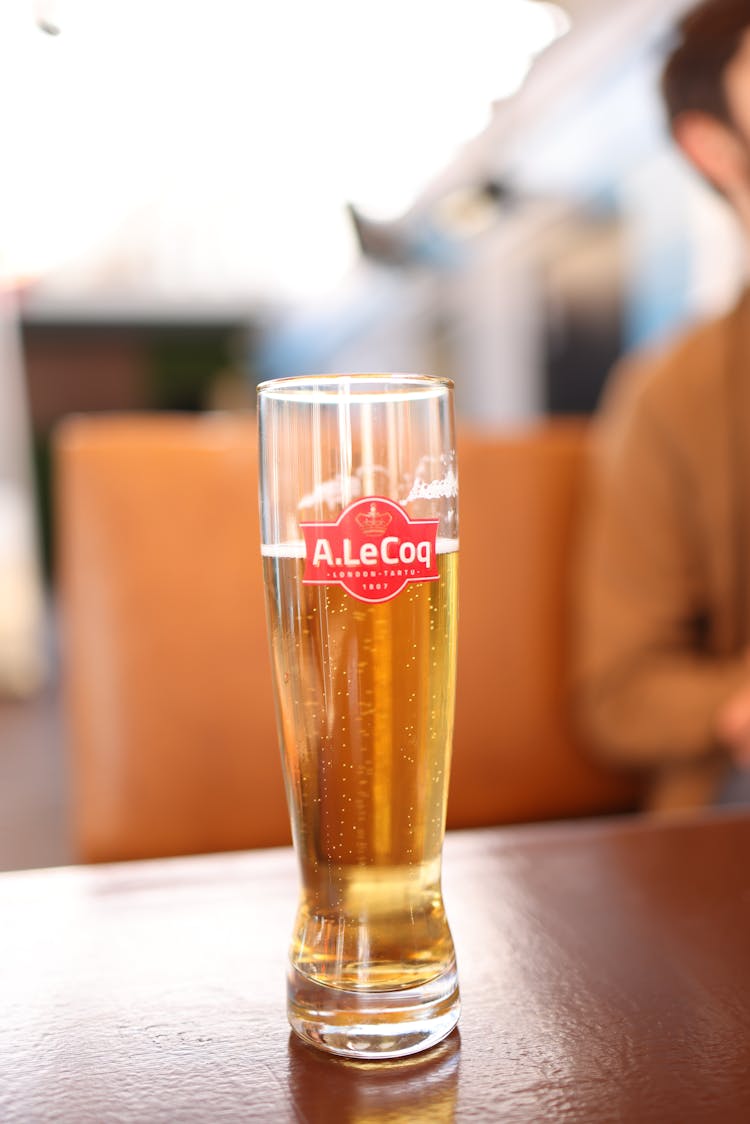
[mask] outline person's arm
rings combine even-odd
[[[695,521],[694,487],[689,465],[663,416],[629,374],[620,376],[598,427],[578,570],[576,618],[576,703],[582,729],[593,749],[609,759],[636,766],[653,766],[699,758],[717,749],[720,739],[718,716],[725,701],[750,682],[750,669],[745,657],[715,658],[702,651],[698,639],[701,619],[708,611],[704,573],[705,554]]]

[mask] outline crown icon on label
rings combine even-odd
[[[355,520],[362,532],[366,535],[382,535],[391,523],[393,517],[388,511],[378,510],[375,503],[371,503],[369,509],[365,512],[361,512],[355,516]]]

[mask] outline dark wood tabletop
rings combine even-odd
[[[0,875],[0,1119],[5,1124],[63,1124],[275,1122],[563,1121],[712,1122],[750,1121],[750,817],[729,813],[669,824],[639,819],[455,833],[446,840],[443,887],[458,954],[464,1008],[458,1031],[431,1052],[398,1062],[354,1063],[316,1053],[291,1038],[285,1018],[284,960],[297,900],[294,855],[286,850]]]

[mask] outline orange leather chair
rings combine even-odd
[[[263,600],[257,505],[258,477],[254,418],[216,416],[123,415],[72,418],[57,435],[57,516],[63,652],[63,689],[72,762],[73,822],[79,856],[87,862],[281,844],[291,840],[278,755]]]
[[[92,415],[67,420],[57,434],[57,529],[63,636],[64,697],[72,762],[73,819],[79,857],[96,861],[275,845],[289,842],[269,666],[259,546],[255,421],[251,416]],[[585,439],[581,428],[544,428],[515,440],[464,435],[460,444],[461,520],[459,680],[448,826],[470,826],[610,811],[633,807],[633,785],[585,760],[569,728],[565,692],[565,619],[567,564]]]
[[[459,438],[459,523],[460,545],[458,678],[449,824],[457,827],[634,810],[639,794],[632,777],[598,765],[584,753],[572,727],[568,681],[571,569],[587,446],[587,427],[583,421],[547,422],[513,437],[462,433]]]

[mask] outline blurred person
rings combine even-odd
[[[575,686],[579,716],[586,739],[601,757],[649,773],[651,808],[664,811],[750,800],[750,289],[728,315],[694,329],[658,354],[626,359],[610,381],[595,429],[592,479],[585,515],[578,583]],[[731,206],[750,248],[750,0],[704,0],[679,25],[677,42],[664,67],[662,87],[673,138],[688,160]]]

